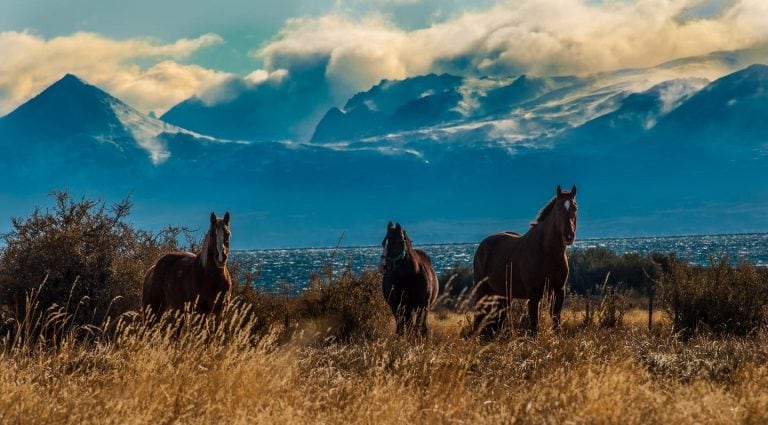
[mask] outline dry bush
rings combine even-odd
[[[465,311],[470,308],[471,298],[474,281],[473,269],[471,265],[463,265],[459,263],[454,263],[450,268],[443,271],[438,275],[439,289],[439,297],[435,308],[439,310],[458,311]]]
[[[375,270],[369,270],[359,274],[346,271],[335,277],[325,278],[315,277],[306,291],[299,295],[291,297],[283,297],[260,292],[245,280],[234,287],[235,303],[242,303],[249,306],[253,333],[260,335],[277,331],[281,336],[281,340],[288,340],[297,333],[309,334],[304,336],[326,341],[371,339],[391,331],[392,316],[381,292],[381,274]]]
[[[597,325],[602,328],[614,328],[622,325],[625,308],[625,302],[624,297],[613,288],[607,288],[605,293],[598,308],[597,317]]]
[[[42,311],[63,309],[75,324],[101,324],[108,315],[117,315],[140,307],[141,286],[145,272],[163,252],[176,250],[178,237],[184,229],[172,228],[156,233],[136,229],[125,221],[132,207],[127,199],[108,208],[103,202],[87,199],[75,200],[65,192],[54,192],[53,197],[55,202],[51,210],[36,209],[29,218],[12,218],[13,229],[3,237],[5,246],[0,253],[0,302],[4,319],[21,320],[31,314],[30,307]],[[28,305],[26,301],[32,290],[36,291],[34,305]]]
[[[594,293],[602,285],[612,287],[620,286],[626,290],[630,290],[639,294],[645,294],[654,279],[660,276],[665,265],[669,260],[669,256],[656,253],[647,256],[631,253],[620,255],[606,248],[598,247],[597,248],[575,249],[569,251],[569,273],[568,284],[571,291],[580,294]],[[608,274],[610,279],[604,281]]]
[[[674,260],[670,266],[670,271],[661,279],[662,297],[675,328],[681,331],[686,336],[690,336],[699,331],[704,330],[717,333],[744,335],[751,333],[766,325],[768,318],[768,271],[743,262],[733,266],[726,257],[717,261],[711,259],[709,268],[693,266],[684,261]]]

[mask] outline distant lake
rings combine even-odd
[[[318,273],[330,266],[337,272],[349,267],[356,272],[377,266],[381,250],[379,246],[359,247],[283,249],[251,250],[233,251],[233,256],[253,271],[260,270],[259,278],[255,283],[259,289],[268,292],[284,292],[297,293],[306,289],[311,273]],[[735,259],[743,259],[757,265],[768,266],[768,233],[752,234],[619,238],[587,239],[577,240],[572,249],[584,249],[594,247],[605,247],[619,254],[630,253],[648,254],[652,252],[674,253],[696,264],[707,264],[710,256],[718,257],[725,255]],[[458,243],[454,244],[424,245],[416,246],[429,254],[438,274],[456,263],[471,264],[477,243]]]

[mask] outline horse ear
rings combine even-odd
[[[390,221],[389,220],[387,227],[389,229],[395,228],[394,227],[394,226],[392,222]]]
[[[214,225],[216,223],[217,219],[215,212],[212,212],[210,218],[211,225]]]
[[[570,192],[572,197],[575,197],[576,195],[576,193],[577,189],[575,185],[573,185],[571,190]]]
[[[562,190],[560,185],[558,185],[556,190],[556,194],[558,197],[562,195]]]
[[[395,231],[396,230],[400,230],[402,229],[400,223],[396,223]]]
[[[229,211],[226,211],[223,220],[225,225],[229,225],[230,221],[230,215]]]

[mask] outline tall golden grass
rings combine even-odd
[[[427,340],[394,337],[394,322],[380,292],[381,276],[375,271],[321,275],[301,297],[272,297],[255,291],[246,275],[234,267],[237,300],[217,319],[191,315],[149,329],[132,309],[138,309],[141,277],[160,252],[175,249],[182,228],[156,233],[138,230],[121,221],[131,207],[126,201],[109,210],[100,202],[72,200],[66,193],[58,193],[53,211],[37,211],[27,219],[14,221],[0,258],[0,424],[254,424],[550,423],[607,424],[768,423],[767,271],[742,264],[733,268],[722,262],[705,270],[665,260],[672,269],[658,287],[665,314],[657,310],[650,331],[643,305],[612,292],[600,302],[591,297],[568,300],[561,329],[553,333],[545,317],[535,340],[515,330],[525,328],[523,303],[513,302],[510,331],[501,339],[485,343],[459,337],[467,324],[472,270],[458,266],[442,274],[443,296],[430,320],[432,336]],[[648,262],[635,256],[622,259],[603,252],[584,252],[580,260],[582,288],[593,288],[608,270],[618,270],[616,282],[632,283],[635,294],[656,275],[645,273]],[[679,338],[681,329],[691,338]]]
[[[147,329],[134,314],[88,332],[90,337],[82,338],[83,329],[65,328],[56,341],[22,323],[13,324],[0,352],[0,423],[29,424],[157,424],[264,423],[268,424],[539,423],[607,424],[768,423],[768,335],[761,331],[749,337],[697,336],[685,343],[671,334],[669,321],[659,320],[649,334],[645,312],[630,309],[619,326],[610,329],[586,323],[576,301],[571,302],[560,331],[544,330],[536,339],[514,335],[506,339],[483,344],[458,337],[468,318],[462,314],[442,312],[432,318],[432,337],[423,341],[394,337],[392,322],[370,338],[340,342],[326,336],[321,318],[313,318],[298,328],[292,338],[276,338],[280,330],[259,335],[252,332],[247,306],[231,306],[220,321],[191,316],[173,326]],[[66,313],[43,313],[38,323],[66,322]]]

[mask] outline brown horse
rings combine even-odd
[[[569,273],[566,247],[574,242],[577,222],[576,187],[565,193],[558,185],[555,197],[542,209],[526,234],[522,235],[512,232],[498,233],[487,237],[478,246],[474,259],[474,272],[476,308],[474,330],[484,336],[495,334],[506,318],[510,298],[528,299],[528,312],[532,334],[536,334],[538,326],[538,306],[547,286],[553,301],[550,310],[554,328],[559,325],[566,281]]]
[[[142,303],[144,312],[150,309],[155,318],[160,318],[167,309],[193,308],[196,313],[218,313],[229,300],[232,285],[230,275],[227,268],[230,240],[230,215],[227,211],[222,219],[211,213],[209,229],[201,245],[201,249],[196,255],[188,252],[177,252],[166,254],[146,273],[143,290]]]
[[[382,251],[380,268],[383,272],[383,279],[382,286],[383,294],[395,318],[397,334],[401,336],[406,329],[413,329],[421,336],[426,336],[428,331],[427,318],[429,309],[437,298],[439,290],[438,281],[429,256],[422,251],[413,248],[411,240],[398,222],[395,226],[389,221],[386,236],[382,242]]]

